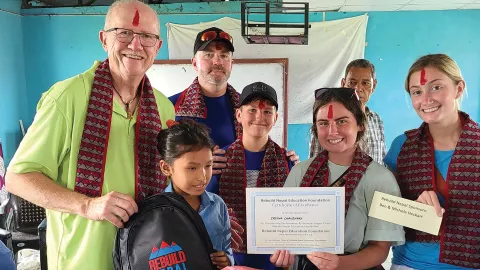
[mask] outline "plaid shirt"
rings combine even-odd
[[[367,154],[374,158],[372,159],[382,165],[384,165],[383,159],[386,154],[386,144],[384,135],[384,131],[383,122],[378,114],[370,110],[369,110],[367,106],[365,110],[367,115],[367,132],[365,136],[365,140],[367,148]],[[320,152],[321,148],[316,140],[312,137],[310,144],[310,157],[316,156]]]

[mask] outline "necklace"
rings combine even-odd
[[[128,102],[125,102],[120,94],[113,85],[114,92],[115,91],[117,93],[120,98],[122,103],[124,104],[126,112],[127,112],[127,118],[130,119],[132,118],[133,114],[134,113],[136,108],[135,108],[131,113],[129,108],[131,103],[135,100],[138,94],[138,88],[137,90],[134,97]]]

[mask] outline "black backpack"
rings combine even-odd
[[[130,218],[123,228],[117,231],[113,253],[114,267],[118,270],[197,270],[216,270],[210,259],[210,254],[214,252],[211,241],[202,219],[198,213],[192,209],[183,197],[175,193],[161,193],[147,198],[138,205],[139,211]]]

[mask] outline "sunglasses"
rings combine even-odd
[[[359,97],[355,89],[349,88],[319,88],[321,89],[316,89],[314,93],[315,95],[315,99],[318,100],[324,94],[331,91],[332,92],[336,95],[346,100],[351,99],[354,97],[359,101]]]
[[[204,42],[214,40],[218,38],[227,40],[231,43],[233,43],[233,39],[231,35],[223,31],[220,31],[218,32],[214,30],[213,30],[203,33],[202,35],[200,39],[200,40]]]

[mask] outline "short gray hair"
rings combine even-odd
[[[345,72],[345,79],[348,75],[349,70],[354,67],[363,68],[368,68],[370,69],[372,78],[375,80],[376,75],[375,72],[375,66],[369,61],[365,59],[358,59],[351,61],[347,66]]]

